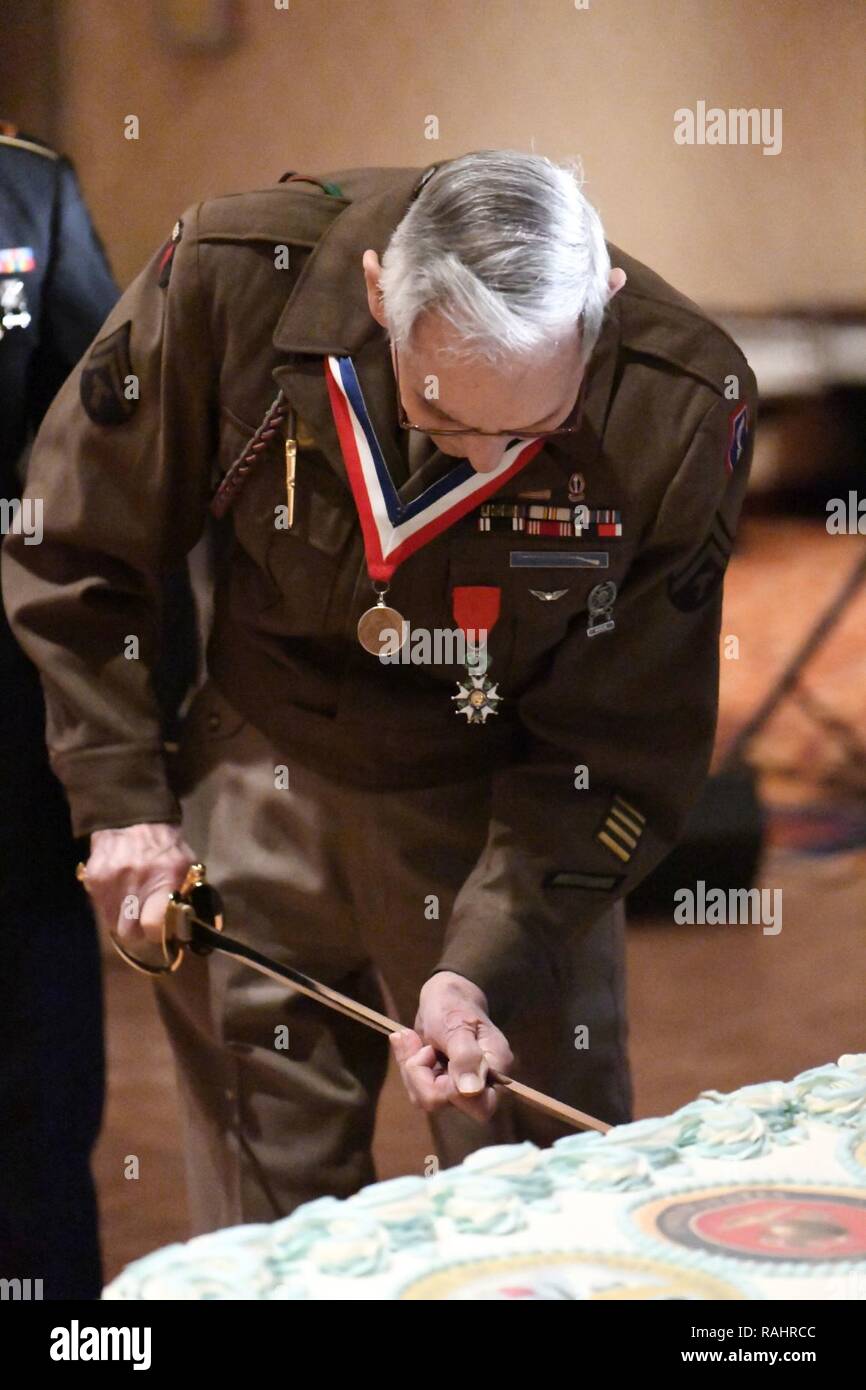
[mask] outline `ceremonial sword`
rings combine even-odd
[[[206,880],[205,866],[198,863],[191,866],[179,891],[171,894],[164,917],[161,942],[162,960],[160,964],[150,964],[135,956],[110,932],[111,942],[125,962],[140,972],[153,976],[172,973],[180,967],[187,951],[201,957],[217,951],[240,960],[261,974],[387,1036],[403,1029],[401,1024],[381,1013],[321,983],[291,966],[274,961],[246,943],[225,935],[223,902],[216,888]],[[530,1106],[580,1129],[605,1133],[611,1128],[609,1124],[549,1096],[490,1067],[487,1078]],[[75,874],[86,887],[86,867],[80,863]]]

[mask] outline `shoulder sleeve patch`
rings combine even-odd
[[[749,431],[749,409],[747,404],[742,404],[732,410],[729,420],[729,427],[727,448],[725,458],[725,468],[728,473],[732,474],[743,455],[748,441]]]

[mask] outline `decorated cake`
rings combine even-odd
[[[790,1081],[748,1085],[728,1095],[710,1090],[669,1116],[616,1127],[606,1134],[575,1133],[542,1150],[529,1143],[487,1148],[430,1177],[407,1176],[369,1186],[345,1201],[323,1196],[275,1223],[234,1227],[169,1247],[131,1264],[102,1294],[110,1300],[529,1300],[638,1299],[643,1300],[866,1299],[866,1053],[805,1071]]]

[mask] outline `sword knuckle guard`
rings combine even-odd
[[[189,944],[192,939],[191,923],[189,919],[192,910],[190,904],[180,901],[177,895],[173,895],[166,908],[165,918],[166,924],[166,938],[184,944]]]

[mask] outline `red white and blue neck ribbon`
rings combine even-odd
[[[327,356],[324,365],[328,391],[339,441],[359,516],[364,539],[368,571],[372,580],[388,581],[400,563],[486,499],[522,469],[543,447],[543,440],[515,440],[507,448],[495,470],[479,474],[467,460],[461,460],[443,477],[434,482],[412,501],[402,502],[392,479],[368,413],[353,362],[348,356]]]

